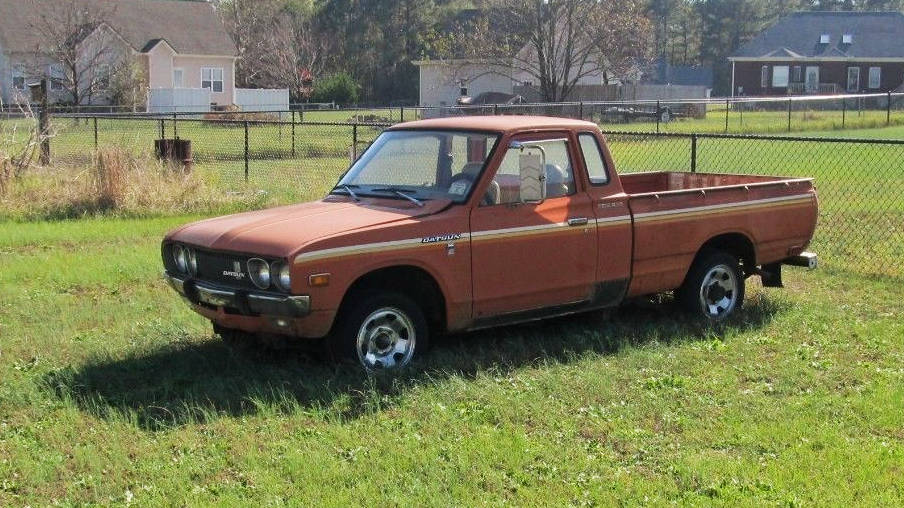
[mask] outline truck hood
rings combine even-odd
[[[444,209],[450,202],[445,200],[427,201],[423,207],[395,200],[371,199],[358,203],[328,198],[320,201],[237,214],[209,219],[185,225],[169,233],[165,239],[214,250],[246,253],[274,257],[290,257],[314,240],[347,232],[430,215]]]

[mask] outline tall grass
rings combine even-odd
[[[135,154],[117,147],[99,149],[90,164],[83,168],[33,167],[19,177],[9,180],[6,190],[0,198],[0,219],[15,220],[59,220],[101,215],[140,217],[189,213],[221,213],[274,205],[273,198],[250,190],[227,193],[211,185],[197,174],[184,172],[181,167],[162,162],[147,156]]]

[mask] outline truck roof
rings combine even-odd
[[[415,121],[398,124],[388,130],[423,129],[437,129],[474,130],[498,132],[503,133],[526,130],[556,128],[571,130],[578,129],[598,129],[597,125],[591,122],[565,118],[538,116],[500,115],[496,116],[461,116]]]

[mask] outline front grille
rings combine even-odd
[[[207,251],[194,248],[197,258],[198,272],[194,279],[208,282],[227,287],[238,289],[259,290],[252,282],[248,274],[247,261],[254,256]],[[172,243],[163,247],[163,255],[165,268],[172,273],[178,273],[172,255]],[[231,274],[240,272],[243,277],[236,277]],[[262,258],[270,262],[275,260]],[[235,270],[237,262],[239,270]],[[223,275],[227,272],[231,275]]]
[[[197,279],[222,284],[227,286],[239,288],[256,289],[248,274],[247,264],[248,256],[208,252],[196,250],[198,270]],[[233,275],[233,274],[242,274],[241,278]]]

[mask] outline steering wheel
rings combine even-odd
[[[499,186],[497,182],[493,181],[479,204],[482,206],[491,206],[497,204],[499,193]],[[476,182],[476,176],[468,173],[460,173],[451,177],[450,188],[458,182],[463,181],[467,182],[470,188]]]

